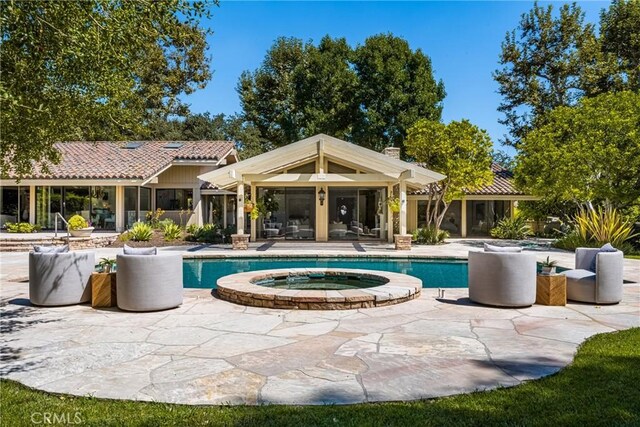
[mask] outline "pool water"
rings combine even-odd
[[[184,259],[184,288],[202,288],[215,289],[218,278],[231,274],[252,271],[272,269],[303,268],[345,268],[387,271],[411,275],[422,280],[424,288],[448,288],[467,287],[467,261],[452,259],[402,259],[380,258],[232,258],[225,259]]]
[[[389,280],[371,278],[354,275],[327,275],[315,273],[308,275],[283,276],[277,277],[272,277],[255,281],[254,284],[261,286],[278,289],[309,290],[336,290],[359,289],[375,287],[384,285]]]

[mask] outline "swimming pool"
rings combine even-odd
[[[221,277],[231,274],[252,271],[272,269],[301,268],[342,268],[378,270],[407,274],[421,279],[423,283],[423,288],[448,288],[467,287],[467,261],[456,259],[414,259],[372,258],[261,258],[193,259],[185,259],[183,264],[184,274],[184,288],[202,288],[215,289],[217,280]]]

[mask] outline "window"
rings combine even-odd
[[[192,190],[184,189],[156,189],[156,208],[168,211],[183,210],[192,209],[192,204],[193,194]]]

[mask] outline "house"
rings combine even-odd
[[[491,230],[500,219],[512,216],[518,201],[538,199],[515,188],[513,177],[512,173],[494,162],[491,167],[493,174],[493,183],[486,185],[475,191],[466,191],[463,199],[453,200],[447,210],[441,228],[448,231],[452,237],[487,236]],[[410,231],[423,226],[426,220],[426,211],[428,200],[428,195],[425,188],[408,194],[408,226]]]
[[[1,180],[2,187],[0,203],[0,225],[9,222],[28,222],[41,225],[45,229],[54,228],[58,213],[67,219],[76,214],[81,215],[99,230],[123,231],[139,220],[144,220],[147,212],[160,208],[166,211],[165,216],[184,223],[203,223],[203,207],[217,190],[209,188],[197,179],[198,175],[238,161],[234,143],[225,141],[135,141],[131,142],[73,142],[57,143],[55,147],[61,154],[61,162],[46,172],[36,164],[32,175],[18,182],[13,175]]]
[[[327,135],[320,134],[245,160],[239,161],[232,142],[213,141],[70,142],[57,144],[63,159],[46,174],[36,167],[33,174],[17,184],[15,177],[2,180],[2,221],[26,221],[39,224],[44,228],[54,228],[57,213],[66,218],[79,213],[99,229],[120,231],[145,218],[147,212],[162,209],[166,216],[181,224],[215,223],[222,227],[235,227],[239,234],[249,234],[252,240],[368,241],[394,241],[394,216],[387,204],[387,200],[397,198],[401,201],[395,230],[403,235],[423,225],[427,200],[425,185],[444,179],[442,174],[399,159],[399,148],[387,148],[382,154]],[[533,199],[514,188],[511,174],[497,165],[493,165],[494,183],[451,203],[442,225],[454,236],[486,235],[497,219],[511,214],[518,200]],[[261,215],[251,218],[249,202],[261,209]]]

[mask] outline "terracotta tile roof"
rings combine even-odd
[[[493,163],[491,169],[494,174],[494,179],[492,184],[483,187],[475,191],[466,191],[466,195],[524,195],[525,193],[516,189],[514,184],[513,175],[511,172],[503,168],[498,163]],[[412,192],[411,194],[418,195],[423,195],[427,194],[426,188],[421,190]]]
[[[147,179],[153,176],[168,166],[175,160],[220,160],[234,148],[234,143],[227,141],[145,141],[123,142],[104,141],[94,142],[78,141],[72,142],[57,143],[55,147],[61,154],[61,162],[57,165],[50,165],[50,173],[44,174],[38,165],[34,165],[34,173],[27,179]],[[126,148],[128,144],[137,148]],[[9,178],[14,178],[11,173]]]

